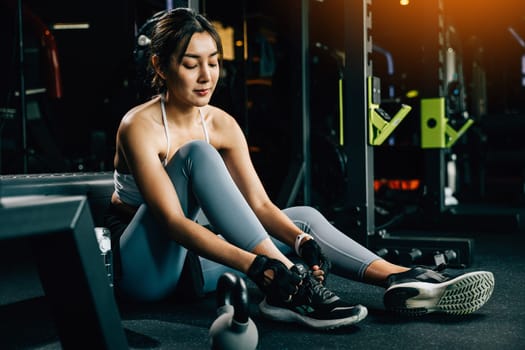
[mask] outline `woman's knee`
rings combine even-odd
[[[200,163],[209,164],[214,161],[218,161],[222,159],[219,153],[213,146],[202,140],[194,140],[183,145],[177,152],[166,168],[168,172],[172,169],[179,169],[186,166],[189,170],[195,163],[198,164]]]
[[[192,158],[199,157],[214,157],[219,155],[216,149],[210,144],[205,141],[201,140],[193,140],[183,145],[179,150],[182,155],[187,157],[188,156]]]
[[[283,212],[293,220],[307,221],[311,221],[315,218],[325,219],[321,212],[319,212],[316,208],[309,206],[297,206],[284,209]]]

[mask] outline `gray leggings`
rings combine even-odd
[[[220,155],[215,148],[203,141],[192,141],[181,147],[166,168],[173,183],[186,216],[196,220],[200,208],[215,231],[228,241],[241,248],[250,251],[268,235],[233,181]],[[169,238],[167,234],[161,234],[161,228],[155,221],[147,206],[142,204],[120,238],[120,255],[123,273],[120,282],[121,291],[127,296],[144,301],[154,301],[165,297],[175,290],[183,267],[187,250]],[[322,214],[312,207],[301,206],[284,209],[283,212],[301,229],[314,237],[333,264],[333,272],[345,277],[361,281],[365,270],[371,262],[380,258],[338,230],[326,220]],[[218,279],[224,272],[233,270],[225,266],[200,257],[204,279],[204,292],[214,291]],[[295,254],[292,248],[272,238],[277,247],[286,255],[291,256]]]

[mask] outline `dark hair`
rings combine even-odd
[[[201,33],[205,32],[209,33],[216,43],[219,54],[220,64],[222,65],[223,50],[220,36],[212,24],[202,15],[189,8],[177,8],[168,11],[160,17],[153,30],[151,38],[150,55],[158,55],[160,71],[166,72],[169,66],[171,58],[174,54],[179,63],[181,62],[188,46],[191,38],[194,33]],[[165,81],[153,70],[152,85],[158,92],[164,92],[165,88]],[[151,64],[150,59],[150,69],[152,69]]]

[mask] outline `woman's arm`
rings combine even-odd
[[[310,236],[299,236],[302,232],[269,198],[260,179],[257,174],[251,160],[246,139],[242,131],[235,120],[231,117],[226,117],[226,129],[218,135],[228,135],[219,141],[224,143],[217,148],[220,150],[231,175],[234,181],[264,227],[271,235],[290,246],[295,248],[297,239],[301,240],[298,244],[302,250],[303,244],[310,240]],[[322,282],[330,268],[330,264],[315,241],[311,241],[307,246],[306,251],[301,251],[302,258],[312,268],[314,276]]]
[[[261,222],[265,228],[271,235],[293,247],[296,237],[302,232],[270,199],[252,163],[246,139],[241,129],[236,121],[230,116],[224,115],[225,122],[220,127],[222,130],[216,134],[222,135],[220,140],[217,140],[219,149],[223,157],[233,179]]]
[[[173,240],[200,255],[236,269],[246,273],[256,256],[243,250],[227,242],[204,227],[185,217],[174,186],[159,159],[159,155],[165,147],[165,140],[160,140],[156,135],[163,135],[156,130],[156,125],[150,121],[135,116],[132,123],[124,120],[118,132],[118,144],[129,170],[133,175],[145,201],[155,217],[165,226],[166,230]]]

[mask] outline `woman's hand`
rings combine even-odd
[[[331,263],[323,253],[320,247],[314,239],[310,239],[302,243],[300,247],[300,255],[312,271],[312,275],[319,281],[325,283],[328,275],[331,268]]]
[[[283,263],[278,260],[270,258],[264,255],[257,255],[255,259],[247,272],[247,276],[258,285],[258,286],[267,296],[271,295],[272,297],[283,301],[287,301],[291,300],[292,296],[297,293],[298,287],[302,280],[301,276],[287,268]]]

